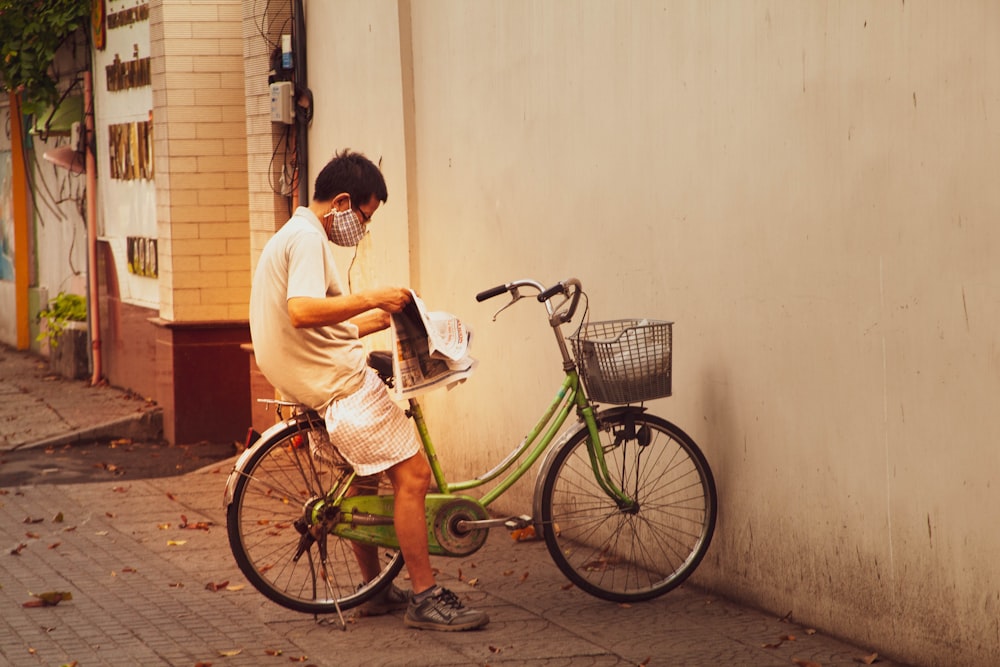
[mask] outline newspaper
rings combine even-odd
[[[456,317],[448,313],[428,311],[423,301],[411,291],[412,301],[401,311],[391,316],[391,328],[394,350],[393,358],[394,392],[396,399],[406,399],[442,387],[449,387],[470,377],[477,362],[469,354],[471,331]]]

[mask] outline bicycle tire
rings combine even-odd
[[[315,420],[290,419],[273,435],[268,432],[238,472],[227,514],[227,531],[232,552],[240,569],[252,585],[269,599],[286,608],[305,613],[324,614],[352,608],[366,601],[388,586],[403,566],[402,553],[396,550],[379,549],[380,574],[366,582],[354,553],[352,541],[330,534],[326,534],[327,563],[323,566],[319,541],[313,541],[298,559],[294,558],[303,537],[302,529],[308,525],[306,507],[326,493],[351,470],[331,446],[322,420],[316,415]]]
[[[652,599],[677,587],[695,570],[707,551],[714,532],[717,510],[716,488],[708,462],[693,440],[673,423],[637,410],[627,410],[605,417],[598,416],[599,433],[611,481],[638,504],[624,509],[599,486],[592,468],[588,449],[589,431],[582,429],[561,446],[546,469],[540,496],[540,511],[546,545],[557,566],[570,581],[591,595],[614,602],[631,602]]]

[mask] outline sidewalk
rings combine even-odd
[[[436,633],[404,629],[400,615],[351,620],[342,631],[335,616],[319,619],[286,610],[268,601],[245,582],[229,551],[222,498],[231,459],[184,475],[141,480],[0,487],[0,665],[154,666],[365,665],[755,665],[856,666],[873,651],[843,643],[817,632],[685,586],[651,602],[623,606],[598,600],[570,587],[551,561],[542,542],[513,542],[504,530],[493,530],[483,550],[463,559],[434,558],[440,582],[456,591],[469,605],[488,610],[492,622],[480,632]],[[20,399],[21,413],[14,416],[6,406],[0,418],[1,447],[27,447],[58,438],[80,439],[124,404],[135,410],[135,401],[107,388],[45,390],[66,381],[44,379],[45,369],[27,368],[42,379],[14,379],[7,373],[34,359],[0,347],[0,390],[4,402]],[[23,606],[48,592],[72,594],[55,606]],[[60,427],[51,430],[40,424],[56,418]],[[875,664],[889,667],[900,665],[881,658]]]
[[[0,452],[29,447],[57,446],[74,442],[118,438],[128,438],[138,441],[160,439],[162,434],[162,411],[142,398],[108,386],[90,386],[87,380],[68,380],[50,372],[45,358],[0,344]]]

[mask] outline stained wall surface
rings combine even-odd
[[[473,327],[477,375],[458,390],[429,397],[424,407],[449,473],[462,478],[492,467],[524,434],[553,391],[561,370],[539,306],[526,300],[492,320],[497,304],[476,304],[475,292],[520,277],[551,283],[574,275],[584,281],[593,320],[635,316],[675,320],[674,396],[649,404],[700,442],[716,474],[721,508],[715,540],[696,582],[918,664],[995,664],[1000,657],[1000,533],[993,529],[1000,500],[1000,420],[996,408],[1000,387],[1000,267],[1000,189],[993,184],[1000,162],[1000,4],[981,1],[801,3],[441,1],[382,2],[307,2],[310,77],[317,104],[310,139],[313,175],[335,149],[349,146],[381,159],[391,192],[359,254],[355,286],[409,280],[431,307],[459,314]],[[530,510],[531,481],[519,483],[497,508],[519,514]]]

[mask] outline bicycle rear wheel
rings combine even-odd
[[[379,549],[379,574],[368,582],[363,575],[354,551],[355,543],[328,533],[312,509],[325,498],[328,492],[343,482],[351,470],[331,445],[322,420],[317,414],[313,419],[301,418],[287,421],[283,428],[255,446],[255,450],[238,473],[227,515],[228,537],[236,562],[250,583],[272,601],[292,610],[314,614],[331,613],[361,604],[389,585],[404,563],[399,551]]]
[[[709,465],[694,441],[676,426],[663,419],[632,409],[599,418],[599,433],[611,483],[632,500],[629,504],[618,502],[602,489],[595,477],[588,448],[589,432],[584,428],[556,452],[545,473],[540,500],[547,549],[561,571],[582,590],[600,598],[618,602],[647,600],[666,593],[680,584],[695,570],[707,551],[714,531],[717,508],[716,489]]]

